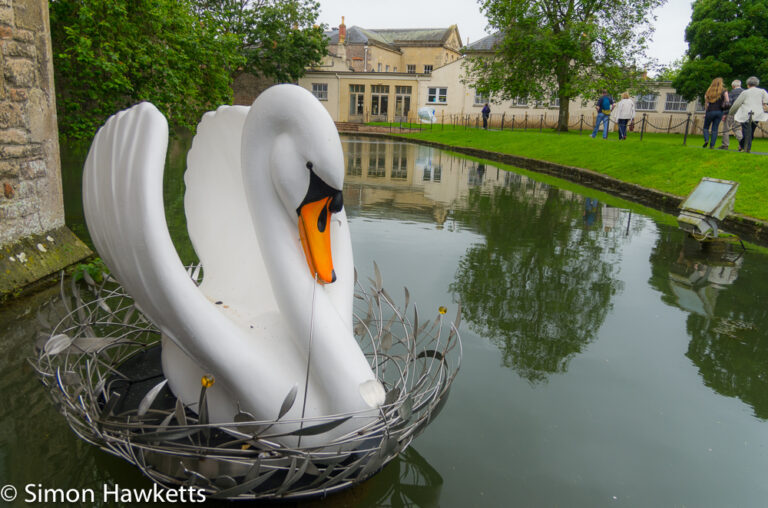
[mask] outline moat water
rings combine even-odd
[[[344,199],[352,230],[356,264],[362,281],[372,274],[375,259],[390,295],[406,286],[424,316],[445,304],[451,317],[461,301],[464,358],[445,409],[404,455],[366,483],[323,501],[330,506],[640,506],[764,506],[768,491],[768,253],[754,246],[702,249],[676,228],[672,217],[593,191],[552,179],[411,144],[344,138],[347,171]],[[0,484],[12,484],[21,492],[28,483],[50,488],[101,489],[104,484],[135,488],[152,486],[132,467],[77,439],[51,404],[25,360],[35,341],[61,313],[56,288],[0,307]],[[166,179],[167,218],[182,260],[195,260],[184,229],[182,174],[188,139],[178,139],[172,144]],[[80,155],[64,156],[68,223],[75,232],[87,239],[79,201]]]

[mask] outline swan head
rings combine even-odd
[[[332,214],[341,211],[343,207],[342,191],[344,175],[343,154],[337,129],[326,109],[309,91],[294,85],[278,85],[266,90],[254,103],[248,116],[254,118],[253,122],[246,121],[244,140],[250,125],[256,125],[260,130],[251,134],[249,138],[263,140],[271,138],[268,163],[271,182],[286,212],[296,224],[304,253],[310,273],[319,283],[330,283],[335,281],[331,251],[330,227]]]

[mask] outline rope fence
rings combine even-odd
[[[670,114],[662,119],[660,115],[654,115],[653,121],[648,112],[639,112],[628,124],[628,132],[639,131],[641,141],[645,133],[683,134],[683,142],[685,146],[689,135],[699,135],[703,133],[704,113]],[[436,123],[421,123],[416,112],[411,111],[404,115],[396,115],[393,122],[388,122],[390,132],[413,130],[477,129],[485,128],[481,113],[465,114],[455,114],[442,112],[435,115]],[[525,111],[510,113],[511,112],[491,113],[487,122],[488,129],[504,131],[505,130],[533,130],[541,132],[545,130],[556,130],[560,113],[549,114],[545,112]],[[570,115],[567,125],[570,130],[578,130],[580,134],[591,133],[596,124],[597,113]],[[759,123],[753,134],[753,138],[768,138],[768,123],[765,127]],[[609,131],[618,132],[618,122],[609,117]],[[721,120],[717,133],[718,137],[722,136],[727,128],[725,122]],[[376,121],[375,117],[365,114],[364,121]]]

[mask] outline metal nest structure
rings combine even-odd
[[[68,295],[62,281],[62,293],[69,312],[42,343],[38,343],[32,365],[72,430],[82,439],[137,466],[151,480],[168,489],[196,488],[211,498],[240,499],[284,499],[327,495],[364,481],[406,449],[440,411],[461,363],[461,343],[458,332],[461,308],[452,322],[445,318],[446,308],[440,307],[435,318],[421,323],[415,305],[409,306],[409,292],[405,289],[403,309],[398,308],[382,285],[378,267],[374,264],[375,278],[367,289],[356,279],[355,306],[355,335],[385,389],[386,399],[373,423],[369,415],[341,414],[320,418],[297,420],[282,419],[296,401],[296,389],[287,394],[275,421],[258,421],[242,410],[228,423],[209,423],[207,415],[206,391],[214,380],[204,377],[201,383],[199,415],[186,408],[168,389],[160,364],[160,332],[143,314],[123,288],[106,273],[99,284],[84,272],[84,284],[72,281]],[[320,447],[301,447],[301,436],[318,435],[356,418],[362,419],[359,428]],[[296,448],[283,446],[275,441],[276,437],[299,436]],[[298,431],[278,433],[277,424],[297,423]],[[195,282],[200,282],[200,267],[190,267],[189,272]]]

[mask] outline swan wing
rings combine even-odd
[[[241,142],[243,125],[250,108],[243,106],[222,106],[215,111],[206,113],[199,125],[187,159],[185,205],[189,236],[203,266],[204,278],[200,288],[211,300],[220,301],[232,308],[257,310],[260,314],[277,311],[277,306],[262,257],[244,190],[241,166]]]

